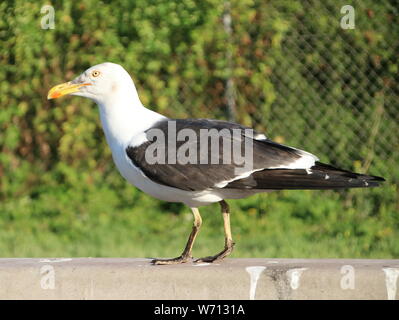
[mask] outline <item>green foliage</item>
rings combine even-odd
[[[166,1],[158,0],[76,1],[68,0],[55,2],[55,30],[40,29],[42,3],[17,0],[0,2],[0,251],[2,256],[174,256],[181,250],[190,229],[191,216],[184,206],[155,201],[124,182],[115,169],[102,132],[96,108],[92,102],[76,97],[46,101],[47,90],[54,85],[71,79],[91,65],[108,61],[122,64],[134,77],[143,104],[170,117],[187,117],[228,118],[229,112],[224,95],[226,79],[233,75],[237,102],[236,121],[266,132],[269,137],[315,153],[324,161],[355,170],[385,176],[388,181],[382,188],[336,192],[293,191],[272,193],[231,202],[233,211],[233,230],[237,243],[235,256],[324,257],[398,257],[399,200],[397,186],[399,180],[398,97],[398,9],[389,1],[352,1],[356,11],[356,29],[342,30],[339,24],[344,1],[275,1],[231,0],[233,31],[230,40],[223,27],[223,1]],[[219,250],[223,243],[221,218],[216,205],[203,209],[204,226],[195,251],[199,255]],[[227,51],[232,54],[233,70],[228,70]]]

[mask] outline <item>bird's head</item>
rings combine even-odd
[[[121,66],[117,64],[106,62],[89,68],[76,78],[74,80],[54,86],[48,93],[47,99],[55,99],[65,95],[73,95],[85,97],[91,99],[100,104],[113,97],[123,90],[131,91],[135,91],[135,87],[131,78],[127,71]]]

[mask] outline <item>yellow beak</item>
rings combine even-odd
[[[71,82],[65,82],[67,83],[60,84],[55,86],[49,90],[47,98],[50,99],[55,99],[65,95],[73,93],[79,91],[80,88],[84,86],[91,85],[90,83],[76,84],[75,84]]]

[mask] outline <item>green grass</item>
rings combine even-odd
[[[81,183],[74,186],[60,185],[45,185],[29,195],[23,195],[3,201],[0,205],[0,257],[167,257],[180,255],[191,228],[192,217],[189,209],[183,205],[167,203],[155,200],[120,180],[114,185],[97,183],[89,185]],[[232,257],[327,258],[399,258],[398,230],[399,220],[396,207],[396,185],[387,185],[382,188],[355,190],[345,192],[299,191],[287,191],[256,195],[246,199],[229,201],[232,212],[232,230],[236,246]],[[194,248],[194,256],[203,256],[219,252],[223,246],[223,226],[218,204],[200,209],[203,217],[203,226]]]

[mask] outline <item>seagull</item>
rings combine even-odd
[[[131,184],[155,198],[165,201],[182,203],[190,207],[194,217],[194,223],[186,245],[181,255],[175,258],[153,258],[152,263],[157,265],[178,264],[193,261],[192,248],[203,221],[197,208],[219,202],[223,219],[225,241],[223,250],[215,255],[197,259],[193,262],[211,263],[229,256],[234,247],[230,224],[230,210],[226,200],[243,198],[259,193],[287,189],[331,189],[373,187],[379,186],[384,179],[380,177],[355,173],[322,163],[316,156],[308,152],[274,142],[261,133],[236,123],[218,120],[204,119],[173,119],[166,117],[147,108],[141,103],[134,83],[130,75],[121,65],[106,62],[89,68],[73,80],[53,87],[48,93],[48,99],[54,99],[66,95],[73,95],[89,98],[98,105],[103,130],[115,164],[121,175]],[[216,143],[210,145],[202,142],[211,140],[214,134]]]

